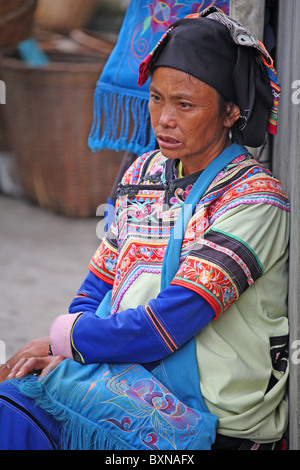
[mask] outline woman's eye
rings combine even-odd
[[[150,95],[152,100],[155,101],[159,101],[160,99],[160,97],[158,95],[152,94]]]
[[[184,108],[188,108],[192,106],[190,103],[185,102],[181,102],[179,103],[180,107]]]

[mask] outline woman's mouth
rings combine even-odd
[[[171,150],[177,149],[181,144],[181,142],[169,136],[159,134],[161,135],[157,135],[156,139],[161,149],[162,148],[163,148]]]

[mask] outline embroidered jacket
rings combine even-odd
[[[286,302],[289,219],[289,205],[282,186],[271,173],[248,154],[238,157],[217,176],[197,206],[195,213],[191,217],[183,239],[180,269],[169,287],[160,293],[160,276],[164,253],[172,228],[186,197],[199,174],[178,178],[175,162],[167,159],[159,152],[152,152],[137,159],[124,176],[118,191],[115,212],[115,220],[89,264],[90,272],[71,305],[70,312],[78,314],[57,319],[52,328],[53,349],[58,353],[68,355],[70,333],[74,356],[83,362],[131,362],[150,363],[161,359],[174,351],[195,335],[202,393],[209,408],[220,419],[219,432],[226,435],[249,438],[257,442],[271,442],[281,437],[287,423],[287,405],[284,397],[288,373],[287,350],[288,323]],[[95,313],[104,296],[112,289],[111,308],[112,315],[105,320],[99,319]],[[60,344],[66,345],[63,351]]]

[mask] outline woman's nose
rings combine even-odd
[[[162,108],[160,116],[159,123],[162,127],[172,127],[172,128],[176,127],[176,123],[174,110],[172,106],[168,105],[164,105]]]

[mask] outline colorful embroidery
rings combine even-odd
[[[269,75],[270,83],[272,89],[273,101],[268,123],[267,129],[270,134],[275,135],[277,134],[278,109],[279,104],[279,100],[281,92],[281,85],[279,81],[278,74],[274,67],[273,61],[262,42],[258,41],[259,45],[261,46],[265,53],[266,54],[261,54],[264,63],[267,69],[268,75]]]
[[[163,245],[160,243],[142,243],[137,240],[131,241],[129,240],[123,248],[122,254],[116,267],[116,273],[113,288],[111,309],[112,313],[116,313],[119,309],[121,303],[124,296],[137,279],[145,273],[150,273],[154,275],[160,276],[165,249],[167,242]]]
[[[192,185],[190,185],[184,190],[180,188],[179,188],[175,190],[175,196],[169,201],[173,204],[180,203],[183,204],[186,199],[189,193],[192,188]]]
[[[227,308],[236,301],[239,296],[238,289],[233,279],[217,265],[215,264],[202,261],[197,257],[189,256],[182,265],[177,275],[171,284],[180,285],[195,291],[197,292],[208,301],[213,308],[217,317]]]
[[[195,212],[190,219],[183,239],[181,255],[181,268],[173,282],[195,291],[208,300],[213,307],[217,316],[227,308],[250,286],[263,274],[263,267],[258,257],[246,243],[230,234],[215,229],[214,224],[223,213],[241,204],[263,204],[274,205],[282,210],[289,211],[289,205],[281,184],[275,179],[269,171],[248,155],[242,155],[229,164],[215,179],[198,205]],[[155,285],[159,285],[164,254],[170,235],[185,199],[197,177],[176,179],[169,165],[174,164],[159,152],[153,152],[138,159],[126,174],[122,182],[116,206],[116,224],[111,228],[116,240],[108,240],[92,259],[91,268],[99,277],[104,278],[113,285],[111,312],[116,313],[122,309],[122,303],[130,291],[132,286],[146,292],[144,306],[156,294],[152,291],[147,294],[147,274],[152,273]],[[166,344],[168,339],[154,313],[148,310],[149,319],[160,332]],[[169,342],[167,347],[171,350],[174,346]]]
[[[255,282],[254,281],[251,275],[251,271],[248,268],[248,267],[240,257],[233,251],[223,246],[217,244],[211,241],[203,239],[202,241],[203,245],[203,247],[209,248],[209,251],[214,252],[212,253],[218,252],[225,258],[229,257],[237,263],[243,271],[246,276],[247,280],[249,286],[253,284]],[[215,256],[215,259],[218,259],[218,256]]]
[[[125,173],[123,177],[122,182],[123,185],[130,184],[137,184],[139,178],[142,171],[143,164],[147,161],[147,159],[152,152],[148,153],[146,153],[143,155],[137,158],[130,167]]]
[[[201,204],[209,204],[208,213],[210,224],[214,223],[220,215],[224,214],[228,210],[241,204],[257,204],[262,203],[274,205],[279,208],[286,211],[290,210],[288,199],[280,182],[274,178],[270,171],[257,163],[257,161],[246,155],[235,160],[227,167],[225,173],[223,172],[218,176],[207,192]]]
[[[252,178],[248,175],[247,183],[243,181],[244,178],[237,182],[232,189],[227,190],[223,190],[223,196],[217,197],[215,202],[210,205],[209,212],[210,223],[215,222],[219,216],[223,214],[230,209],[242,204],[268,204],[276,206],[285,211],[289,211],[289,204],[280,183],[268,177],[266,177],[260,173],[255,177]]]
[[[143,26],[142,34],[144,34],[150,26],[152,36],[159,32],[165,32],[171,25],[173,23],[179,19],[178,15],[180,11],[184,5],[176,2],[178,0],[161,1],[157,0],[153,0],[147,7],[150,15],[145,18]]]
[[[122,372],[116,373],[120,370],[117,366],[103,364],[96,369],[94,375],[90,380],[78,384],[67,399],[83,411],[81,413],[89,419],[90,414],[94,415],[95,410],[101,410],[101,418],[97,422],[100,429],[112,436],[112,439],[120,440],[124,448],[131,448],[135,442],[135,449],[154,450],[180,450],[182,445],[193,441],[201,430],[204,417],[182,403],[151,374],[145,377],[145,369],[138,365],[124,365]],[[118,419],[116,419],[115,407],[119,408]]]
[[[198,243],[197,248],[192,250],[185,263],[183,263],[180,270],[175,279],[172,283],[187,287],[198,292],[209,301],[211,305],[216,307],[216,317],[229,306],[235,300],[263,274],[263,268],[260,261],[252,249],[242,241],[226,233],[211,228]],[[207,298],[210,294],[212,299]],[[203,286],[204,290],[200,290]]]
[[[224,13],[229,16],[229,0],[202,0],[201,2],[197,2],[193,3],[191,10],[191,14],[197,14],[209,7],[216,7],[223,11],[223,13]]]
[[[203,0],[200,2],[189,1],[184,3],[176,0],[166,0],[164,1],[154,0],[149,4],[144,6],[148,8],[149,14],[136,28],[131,45],[131,54],[135,59],[135,66],[142,57],[144,59],[139,66],[139,72],[138,85],[143,86],[149,77],[149,67],[151,60],[165,40],[168,35],[173,28],[172,25],[178,20],[192,14],[197,14],[204,10],[210,6],[214,6],[218,8],[228,15],[229,11],[230,0]],[[153,39],[156,33],[164,33],[152,49],[149,54],[149,43],[153,44]],[[151,39],[148,41],[148,33],[149,28],[151,32]]]
[[[108,240],[104,240],[103,242],[97,250],[90,262],[89,267],[90,271],[94,273],[98,277],[108,283],[112,285],[114,284],[115,272],[116,265],[118,257],[118,251],[116,250],[110,245]]]
[[[207,215],[207,210],[203,207],[198,207],[198,209],[191,219],[186,230],[182,245],[182,251],[181,253],[183,259],[193,250],[200,249],[203,245],[203,238],[205,233],[209,227],[209,223]]]

